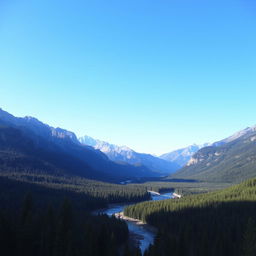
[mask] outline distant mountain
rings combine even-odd
[[[171,176],[173,178],[180,178],[193,179],[205,181],[222,182],[227,182],[236,183],[256,176],[256,127],[247,128],[219,142],[213,143],[211,146],[203,148],[194,155],[184,168],[180,169],[178,172]]]
[[[200,145],[194,144],[185,148],[180,149],[164,154],[160,156],[160,158],[170,162],[178,164],[180,167],[180,168],[184,166],[191,158],[196,152],[202,148],[211,145],[208,143],[204,143],[206,144]]]
[[[149,154],[139,153],[125,146],[119,146],[102,141],[94,139],[88,136],[85,136],[78,139],[83,145],[91,146],[107,155],[110,160],[117,162],[123,162],[137,166],[145,166],[151,170],[160,174],[165,175],[172,173],[179,169],[180,167],[178,164],[167,161],[151,155]]]
[[[118,164],[111,161],[103,153],[89,146],[85,146],[80,143],[74,133],[60,128],[54,128],[47,125],[32,117],[18,118],[0,109],[0,138],[0,142],[2,149],[0,159],[0,164],[5,165],[8,163],[13,167],[20,161],[21,171],[34,169],[34,165],[41,167],[38,170],[42,172],[55,171],[62,175],[66,174],[108,181],[117,181],[129,178],[139,177],[156,176],[158,175],[144,166],[135,166],[127,164]],[[13,162],[9,161],[13,158]]]
[[[256,131],[256,126],[251,126],[253,127],[248,127],[242,130],[237,132],[230,136],[220,141],[213,143],[212,146],[220,146],[233,141],[245,135],[250,134]]]
[[[43,123],[37,119],[33,117],[27,116],[23,118],[17,117],[16,117],[1,109],[0,110],[0,123],[2,123],[22,129],[27,129],[32,132],[36,135],[49,139],[54,140],[61,139],[65,140],[69,140],[79,145],[79,141],[77,139],[76,135],[72,132],[59,128],[55,128],[51,127],[48,125]]]
[[[79,138],[80,143],[81,143],[84,145],[91,146],[95,149],[99,150],[108,156],[109,159],[113,161],[128,162],[125,160],[130,159],[132,159],[135,152],[129,148],[125,146],[119,146],[102,141],[98,140],[88,136],[84,136],[84,137]]]

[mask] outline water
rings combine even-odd
[[[125,220],[128,226],[129,231],[131,234],[135,234],[136,238],[139,242],[139,246],[143,254],[150,244],[154,244],[153,243],[156,233],[148,229],[143,225],[137,225],[136,222],[129,221]],[[103,213],[108,215],[111,216],[116,213],[123,212],[124,208],[128,205],[116,205],[104,210],[98,211],[98,213]],[[173,193],[165,193],[158,195],[151,193],[151,200],[155,201],[162,200],[173,198]]]
[[[164,200],[173,198],[173,194],[172,192],[170,193],[165,193],[158,195],[153,194],[153,196],[151,193],[151,197],[153,201]]]

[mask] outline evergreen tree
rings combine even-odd
[[[18,236],[19,246],[20,255],[28,256],[32,256],[34,252],[35,248],[35,228],[36,230],[35,224],[33,221],[33,203],[32,196],[29,192],[29,194],[27,194],[23,202],[22,210],[21,215],[20,227]]]
[[[55,222],[56,222],[52,206],[49,206],[47,212],[46,217],[44,218],[42,230],[40,248],[40,255],[43,256],[48,255],[46,256],[51,256],[53,255],[53,251],[54,249],[56,232],[55,231],[56,227]]]
[[[254,219],[250,218],[249,218],[246,226],[243,238],[243,256],[255,256],[256,254],[256,225]]]
[[[69,249],[73,246],[71,245],[72,241],[72,208],[69,200],[65,199],[61,208],[61,210],[60,214],[58,218],[58,222],[56,238],[55,251],[55,255],[58,256],[67,256],[71,249]]]

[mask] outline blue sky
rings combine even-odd
[[[0,107],[17,116],[32,115],[53,126],[58,126],[74,131],[79,136],[85,134],[120,145],[126,145],[138,151],[159,154],[194,143],[212,142],[225,137],[236,131],[255,124],[256,95],[256,3],[252,0],[133,0],[126,1],[114,0],[75,1],[2,0],[0,4]]]

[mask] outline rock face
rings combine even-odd
[[[245,135],[250,134],[256,131],[256,124],[255,126],[249,127],[246,128],[240,131],[239,131],[232,135],[220,141],[213,143],[212,146],[220,146],[233,141]]]
[[[178,164],[167,161],[154,156],[149,154],[138,153],[126,146],[119,146],[102,141],[94,139],[88,136],[85,136],[78,139],[82,144],[87,145],[99,150],[108,156],[109,159],[116,162],[123,162],[131,164],[137,166],[143,165],[151,170],[160,174],[161,175],[167,175],[174,172],[180,168]]]
[[[244,136],[254,134],[256,131],[256,126],[251,126],[253,127],[248,127],[240,131],[239,131],[232,135],[220,141],[209,144],[206,146],[218,147],[222,146],[228,143],[235,141]],[[191,157],[190,162],[189,160],[186,166],[190,166],[201,162],[205,160],[206,157],[204,153],[203,155],[202,152],[197,152],[199,153]],[[216,152],[213,154],[217,157],[221,156],[221,152]],[[255,136],[253,136],[249,139],[253,142],[256,138]],[[211,154],[207,156],[210,157],[211,155]],[[210,165],[210,163],[207,164]]]
[[[89,136],[85,136],[80,138],[79,139],[80,143],[84,144],[85,145],[91,146],[96,149],[97,149],[106,154],[109,158],[110,159],[114,161],[119,161],[128,162],[129,159],[133,159],[136,158],[135,154],[137,153],[136,152],[129,148],[125,146],[119,146],[103,141],[98,140],[93,138]]]
[[[192,161],[191,157],[199,150],[202,148],[211,145],[208,143],[204,143],[206,144],[200,145],[194,144],[185,148],[180,149],[161,155],[160,158],[177,164],[181,167],[180,168],[184,166],[189,162]]]
[[[174,178],[193,179],[212,182],[229,182],[233,183],[242,181],[256,176],[256,128],[254,125],[253,127],[244,129],[221,141],[214,143],[210,146],[200,149],[197,153],[193,155],[191,159],[186,166],[181,169],[171,177]]]
[[[30,131],[36,135],[40,136],[45,138],[54,140],[55,138],[58,139],[69,140],[75,143],[76,143],[80,144],[76,136],[73,132],[65,130],[65,129],[58,128],[54,128],[44,123],[33,117],[27,116],[23,118],[19,117],[16,117],[1,109],[0,110],[0,123],[4,123],[9,125],[11,126],[15,126],[19,128],[26,129],[28,133]]]

